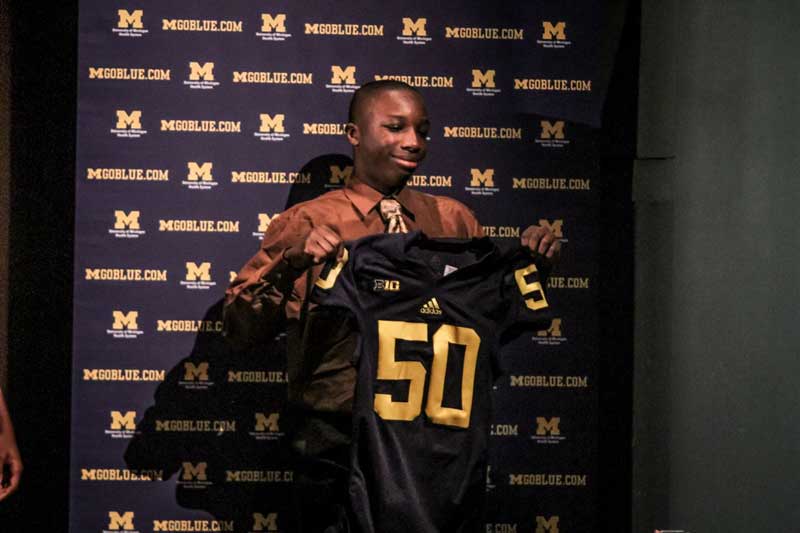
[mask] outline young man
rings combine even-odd
[[[422,193],[404,186],[426,155],[430,124],[422,95],[415,88],[398,81],[385,80],[363,84],[351,101],[346,133],[353,150],[354,170],[345,187],[288,209],[270,224],[257,254],[246,264],[225,294],[225,335],[237,347],[265,342],[276,334],[286,318],[289,380],[289,403],[294,412],[293,447],[312,465],[305,474],[311,491],[302,498],[319,503],[313,513],[314,523],[302,531],[324,531],[327,525],[343,521],[353,396],[356,375],[350,359],[356,346],[351,326],[344,317],[331,317],[323,323],[305,324],[306,296],[319,276],[323,263],[339,253],[343,241],[385,232],[422,230],[428,237],[470,238],[483,236],[483,229],[468,208],[454,199]],[[560,243],[551,231],[534,225],[522,232],[522,245],[551,259],[559,253]],[[313,330],[317,356],[312,362],[300,342],[305,331]]]

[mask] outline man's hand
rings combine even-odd
[[[541,255],[546,257],[551,263],[555,263],[560,255],[561,243],[552,231],[542,226],[530,226],[523,231],[521,238],[521,245],[525,248],[529,249],[532,255]]]
[[[4,499],[18,488],[22,471],[23,470],[21,458],[9,420],[0,420],[0,502]]]
[[[338,233],[333,228],[324,225],[314,227],[307,236],[301,249],[294,247],[287,250],[284,255],[285,258],[293,268],[300,270],[304,270],[314,265],[321,264],[329,259],[337,257],[342,247],[342,240]]]

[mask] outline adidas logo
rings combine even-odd
[[[442,311],[435,297],[433,297],[426,303],[421,307],[419,311],[423,314],[434,315],[441,315]]]

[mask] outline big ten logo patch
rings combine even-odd
[[[566,136],[566,128],[564,120],[555,121],[541,120],[539,136],[534,142],[544,148],[562,148],[570,144],[570,140]]]
[[[107,231],[116,238],[131,239],[137,239],[147,232],[141,229],[140,219],[141,213],[139,210],[124,211],[122,210],[114,210],[114,216],[113,227]]]
[[[536,417],[534,433],[530,438],[538,444],[559,444],[567,438],[562,434],[561,423],[561,417]]]
[[[329,165],[329,176],[328,181],[325,185],[326,188],[340,188],[352,177],[353,171],[353,166],[349,165],[342,167],[335,165]]]
[[[122,531],[133,533],[138,533],[135,527],[135,513],[132,511],[119,512],[115,511],[109,511],[107,515],[108,517],[108,522],[107,529],[103,529],[103,533]]]
[[[186,272],[185,279],[180,281],[180,285],[191,290],[208,290],[216,285],[211,276],[211,268],[212,266],[210,262],[201,262],[199,263],[188,261],[185,264]]]
[[[470,168],[469,183],[465,188],[466,191],[475,196],[492,196],[500,190],[495,184],[495,170],[492,168],[481,169],[477,168]]]
[[[278,517],[278,513],[270,513],[264,514],[257,512],[252,514],[252,528],[251,532],[279,532]]]
[[[260,29],[255,34],[263,41],[268,41],[279,42],[284,41],[292,37],[292,34],[287,32],[287,15],[284,13],[269,14],[271,13],[260,13]]]
[[[181,467],[181,471],[177,480],[177,485],[187,489],[205,489],[214,484],[209,480],[208,471],[208,462],[199,462],[195,463],[187,461],[183,461]]]
[[[185,389],[192,390],[206,390],[215,384],[210,378],[209,373],[210,364],[206,361],[185,361],[183,365],[184,372],[182,377],[178,382],[179,386]]]
[[[182,83],[192,89],[208,90],[216,88],[219,84],[214,75],[215,62],[205,62],[189,61],[188,78]]]
[[[400,291],[400,280],[380,279],[373,279],[373,291],[378,292],[396,292]]]
[[[262,112],[259,116],[259,124],[258,131],[254,132],[254,136],[262,141],[269,142],[280,142],[290,137],[290,134],[286,133],[286,124],[285,126],[286,116],[282,113],[270,114]]]
[[[139,320],[139,312],[134,310],[125,311],[119,310],[112,310],[112,317],[111,328],[106,330],[106,333],[116,339],[135,339],[144,333],[139,327],[138,318]]]
[[[191,190],[209,190],[218,185],[214,178],[214,167],[213,162],[203,162],[189,161],[187,164],[187,170],[186,179],[181,182],[181,184]]]
[[[267,231],[272,223],[279,217],[279,214],[275,214],[271,215],[268,213],[257,213],[257,230],[251,234],[260,240],[263,239],[264,235]]]
[[[426,45],[433,39],[428,36],[427,25],[428,19],[423,17],[415,19],[408,17],[403,17],[401,34],[395,38],[405,45]]]
[[[339,65],[331,65],[330,69],[331,75],[329,84],[325,87],[334,93],[346,93],[351,94],[355,92],[359,87],[356,77],[356,66],[348,65],[343,67]]]
[[[281,431],[280,413],[276,412],[267,413],[263,412],[254,412],[253,429],[249,432],[250,436],[259,441],[274,441],[283,437],[285,433]]]
[[[131,111],[119,109],[115,111],[114,127],[109,131],[118,138],[138,138],[147,134],[147,130],[143,129],[142,124],[142,110],[129,110]]]
[[[565,21],[559,21],[555,22],[549,21],[542,21],[542,31],[541,38],[537,40],[537,44],[542,48],[555,49],[563,49],[573,44],[567,37],[567,25]]]
[[[130,439],[139,432],[136,429],[136,411],[120,411],[114,410],[109,412],[109,422],[108,429],[104,430],[106,435],[114,439]]]
[[[547,328],[540,330],[538,330],[532,339],[537,345],[544,346],[557,346],[564,343],[568,340],[564,335],[564,327],[562,318],[553,318]]]
[[[500,93],[502,90],[497,88],[496,77],[496,70],[492,69],[483,70],[475,68],[471,70],[471,81],[470,86],[465,90],[473,96],[494,96]]]
[[[150,32],[145,28],[143,23],[144,11],[141,9],[128,10],[124,9],[117,9],[117,20],[116,27],[112,28],[113,33],[120,37],[141,37]]]

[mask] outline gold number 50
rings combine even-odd
[[[464,428],[469,426],[473,397],[474,382],[480,338],[474,329],[443,324],[433,336],[433,359],[425,413],[434,423]],[[427,370],[420,361],[396,361],[396,340],[428,342],[428,326],[424,323],[378,320],[378,338],[379,342],[377,378],[381,380],[402,380],[409,381],[408,401],[393,401],[391,395],[376,393],[374,399],[374,410],[381,418],[388,420],[411,421],[421,414]],[[450,344],[465,346],[461,386],[461,409],[442,406],[449,349]]]

